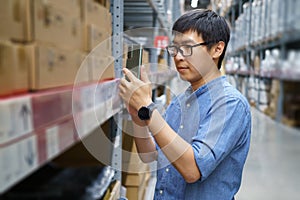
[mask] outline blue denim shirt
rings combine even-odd
[[[157,181],[155,191],[154,199],[158,200],[162,199],[167,200],[181,200],[185,199],[190,200],[232,200],[240,187],[243,168],[248,152],[250,143],[251,125],[251,119],[250,106],[244,96],[228,83],[225,76],[223,76],[211,81],[194,92],[191,87],[173,100],[167,109],[164,117],[173,130],[192,145],[196,162],[201,174],[201,178],[194,183],[188,184],[167,159],[159,148],[158,151],[158,162]]]

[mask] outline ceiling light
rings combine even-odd
[[[191,6],[192,8],[196,8],[198,5],[198,0],[191,0]]]

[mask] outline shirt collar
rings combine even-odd
[[[220,81],[221,82],[223,82],[226,78],[226,76],[222,76],[212,80],[198,88],[196,91],[193,91],[192,86],[189,86],[185,92],[185,95],[187,98],[191,96],[192,95],[196,95],[196,97],[197,97],[206,92],[210,88],[215,87],[213,86],[217,85],[221,87]]]

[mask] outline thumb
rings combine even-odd
[[[141,77],[140,77],[143,82],[147,83],[151,82],[150,81],[147,74],[146,69],[146,68],[143,64],[141,67],[141,71],[140,74],[141,72]]]

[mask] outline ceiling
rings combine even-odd
[[[169,33],[162,33],[166,30],[169,30],[175,19],[176,19],[186,10],[192,9],[190,5],[190,0],[124,0],[124,30],[127,35],[131,36],[135,40],[140,40],[140,43],[146,43],[153,44],[153,39],[154,35],[165,35]],[[206,8],[210,1],[211,0],[198,0],[198,8]],[[157,27],[162,29],[156,30],[152,27]]]

